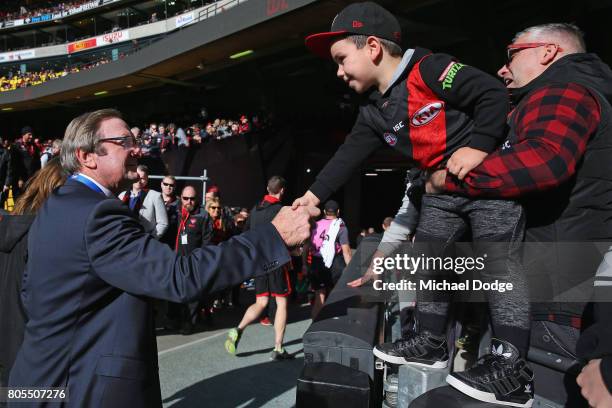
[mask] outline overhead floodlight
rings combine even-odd
[[[99,91],[95,93],[94,92],[94,96],[100,96],[108,94],[108,91]]]
[[[252,50],[246,50],[232,55],[228,58],[232,59],[236,59],[241,58],[252,54],[255,52]]]
[[[11,111],[14,109],[11,107],[6,107],[1,109],[3,110],[1,111]]]

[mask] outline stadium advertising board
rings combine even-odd
[[[183,14],[176,17],[176,28],[184,26],[193,22],[195,18],[194,13],[195,12],[191,12],[189,13]]]
[[[123,30],[121,31],[117,31],[105,34],[101,36],[96,37],[97,41],[97,46],[102,46],[124,41],[129,40],[129,30]]]
[[[17,61],[24,59],[31,59],[35,57],[35,49],[30,49],[28,50],[16,51],[12,52],[8,52],[0,54],[0,63],[4,62],[8,62]]]
[[[73,53],[81,51],[86,49],[93,48],[97,46],[97,42],[95,37],[71,43],[67,46],[68,53]]]

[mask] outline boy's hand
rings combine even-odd
[[[448,162],[447,165],[448,170],[460,180],[464,178],[466,174],[479,165],[484,159],[489,154],[480,150],[468,147],[462,147],[453,153]]]
[[[426,181],[426,193],[431,194],[442,194],[445,190],[445,184],[447,173],[447,169],[440,169],[428,174]]]
[[[600,367],[601,359],[596,359],[590,361],[582,370],[576,381],[581,388],[581,393],[587,400],[590,406],[596,408],[607,408],[612,407],[612,396],[603,380]]]
[[[295,200],[292,204],[292,209],[295,210],[299,207],[302,206],[313,206],[315,207],[319,205],[320,201],[309,189],[303,196],[296,199]]]

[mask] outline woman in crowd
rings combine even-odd
[[[212,197],[206,201],[205,208],[209,216],[208,221],[208,227],[211,232],[211,238],[210,243],[216,245],[229,239],[234,233],[235,229],[233,219],[223,216],[223,209],[221,201],[219,197]],[[218,298],[214,302],[214,308],[220,308],[223,301],[228,306],[232,306],[238,301],[239,287],[238,285],[235,289],[228,289]]]
[[[24,193],[18,198],[12,215],[0,215],[0,311],[0,334],[0,387],[7,387],[9,372],[13,364],[18,350],[23,340],[24,328],[27,320],[20,297],[22,279],[27,257],[27,234],[37,212],[54,189],[64,184],[66,177],[58,158],[49,160],[45,167],[37,172],[28,182]]]

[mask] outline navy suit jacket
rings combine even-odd
[[[157,351],[152,308],[152,298],[184,303],[194,300],[204,293],[216,291],[239,283],[252,276],[264,274],[289,261],[289,254],[279,234],[271,224],[235,237],[220,245],[197,249],[189,256],[179,257],[167,246],[146,233],[124,204],[117,199],[107,197],[74,180],[68,180],[65,185],[55,191],[40,210],[30,230],[28,243],[29,257],[21,293],[28,318],[24,341],[10,375],[10,387],[68,387],[69,401],[63,404],[15,404],[21,408],[28,406],[45,406],[135,408],[162,406],[157,363]]]

